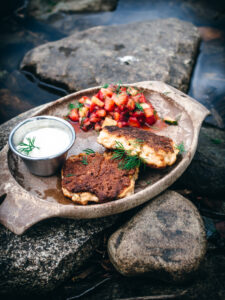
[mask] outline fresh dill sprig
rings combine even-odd
[[[87,148],[83,150],[87,155],[94,154],[95,154],[95,151],[89,148]]]
[[[145,165],[145,164],[144,160],[140,158],[137,154],[133,155],[131,155],[131,151],[125,149],[122,143],[118,141],[116,141],[116,148],[114,149],[114,153],[111,159],[116,160],[121,160],[118,165],[118,166],[120,169],[129,170],[139,167],[143,164]]]
[[[116,93],[119,94],[122,82],[120,80],[117,84]]]
[[[135,105],[137,109],[143,112],[144,111],[143,108],[140,104],[141,103],[136,102]]]
[[[83,157],[81,161],[82,164],[87,165],[88,165],[87,156],[83,156]]]
[[[35,137],[31,138],[27,137],[29,138],[26,138],[28,142],[27,144],[23,142],[22,142],[17,146],[19,146],[18,151],[25,153],[27,155],[29,155],[31,151],[35,148],[40,149],[39,147],[34,145],[35,141]]]
[[[184,143],[182,142],[174,147],[177,147],[175,148],[179,150],[179,154],[181,154],[185,152]]]

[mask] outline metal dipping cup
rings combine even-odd
[[[36,175],[41,176],[49,176],[55,174],[62,165],[66,159],[67,153],[74,143],[75,139],[75,132],[73,127],[66,121],[60,118],[51,116],[37,116],[25,120],[17,125],[11,132],[9,136],[9,146],[12,151],[17,155],[22,158],[30,172]],[[54,128],[58,128],[66,132],[69,136],[70,140],[70,144],[62,151],[57,154],[51,156],[41,157],[30,157],[18,151],[16,147],[22,142],[26,134],[34,130],[47,127]]]

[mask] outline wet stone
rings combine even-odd
[[[202,127],[200,131],[198,146],[193,160],[190,165],[184,173],[178,180],[176,184],[177,185],[181,184],[187,188],[193,191],[199,195],[203,195],[214,198],[218,197],[224,200],[225,188],[225,134],[224,130],[221,130],[214,127],[206,126],[208,127]]]
[[[33,49],[26,54],[21,64],[21,68],[30,70],[43,80],[65,88],[70,91],[74,91],[106,83],[117,83],[119,80],[124,83],[129,83],[150,80],[158,80],[163,81],[183,91],[187,91],[193,66],[196,58],[199,42],[199,33],[196,27],[190,23],[181,21],[177,19],[164,19],[123,25],[105,26],[99,26],[76,33],[64,39],[42,45]]]
[[[8,294],[6,296],[18,294],[43,293],[53,290],[72,276],[91,256],[102,240],[102,235],[103,231],[111,226],[116,221],[117,217],[110,217],[92,220],[81,220],[55,219],[47,220],[36,225],[20,236],[14,234],[0,225],[0,295]]]
[[[206,250],[206,241],[203,223],[196,207],[188,200],[177,193],[172,191],[167,191],[149,203],[136,215],[110,237],[108,244],[108,251],[111,262],[120,273],[127,276],[131,276],[147,274],[164,281],[173,281],[178,282],[189,279],[198,270],[200,263],[204,257]]]

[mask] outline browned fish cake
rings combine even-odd
[[[118,168],[118,160],[111,160],[111,154],[107,153],[103,154],[97,153],[89,155],[82,153],[81,154],[72,156],[67,159],[62,169],[62,190],[65,196],[70,198],[76,203],[85,205],[89,202],[93,202],[100,203],[125,197],[134,193],[135,180],[138,178],[138,169],[126,170]]]
[[[131,127],[127,127],[119,128],[115,126],[107,126],[103,128],[103,129],[97,139],[100,144],[109,149],[115,149],[117,145],[116,141],[117,142],[121,143],[125,149],[125,150],[130,152],[130,155],[137,155],[146,162],[147,165],[154,168],[161,168],[172,165],[176,161],[177,155],[179,151],[175,146],[174,142],[170,138],[163,136],[157,135],[151,132],[139,128]]]

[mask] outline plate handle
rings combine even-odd
[[[23,190],[15,180],[9,170],[7,157],[8,151],[8,146],[7,144],[0,153],[0,161],[2,162],[0,170],[0,222],[6,227],[16,234],[22,234],[30,227],[34,224],[40,221],[48,218],[53,217],[59,214],[59,208],[57,204],[46,201],[41,199],[37,199],[24,189]]]

